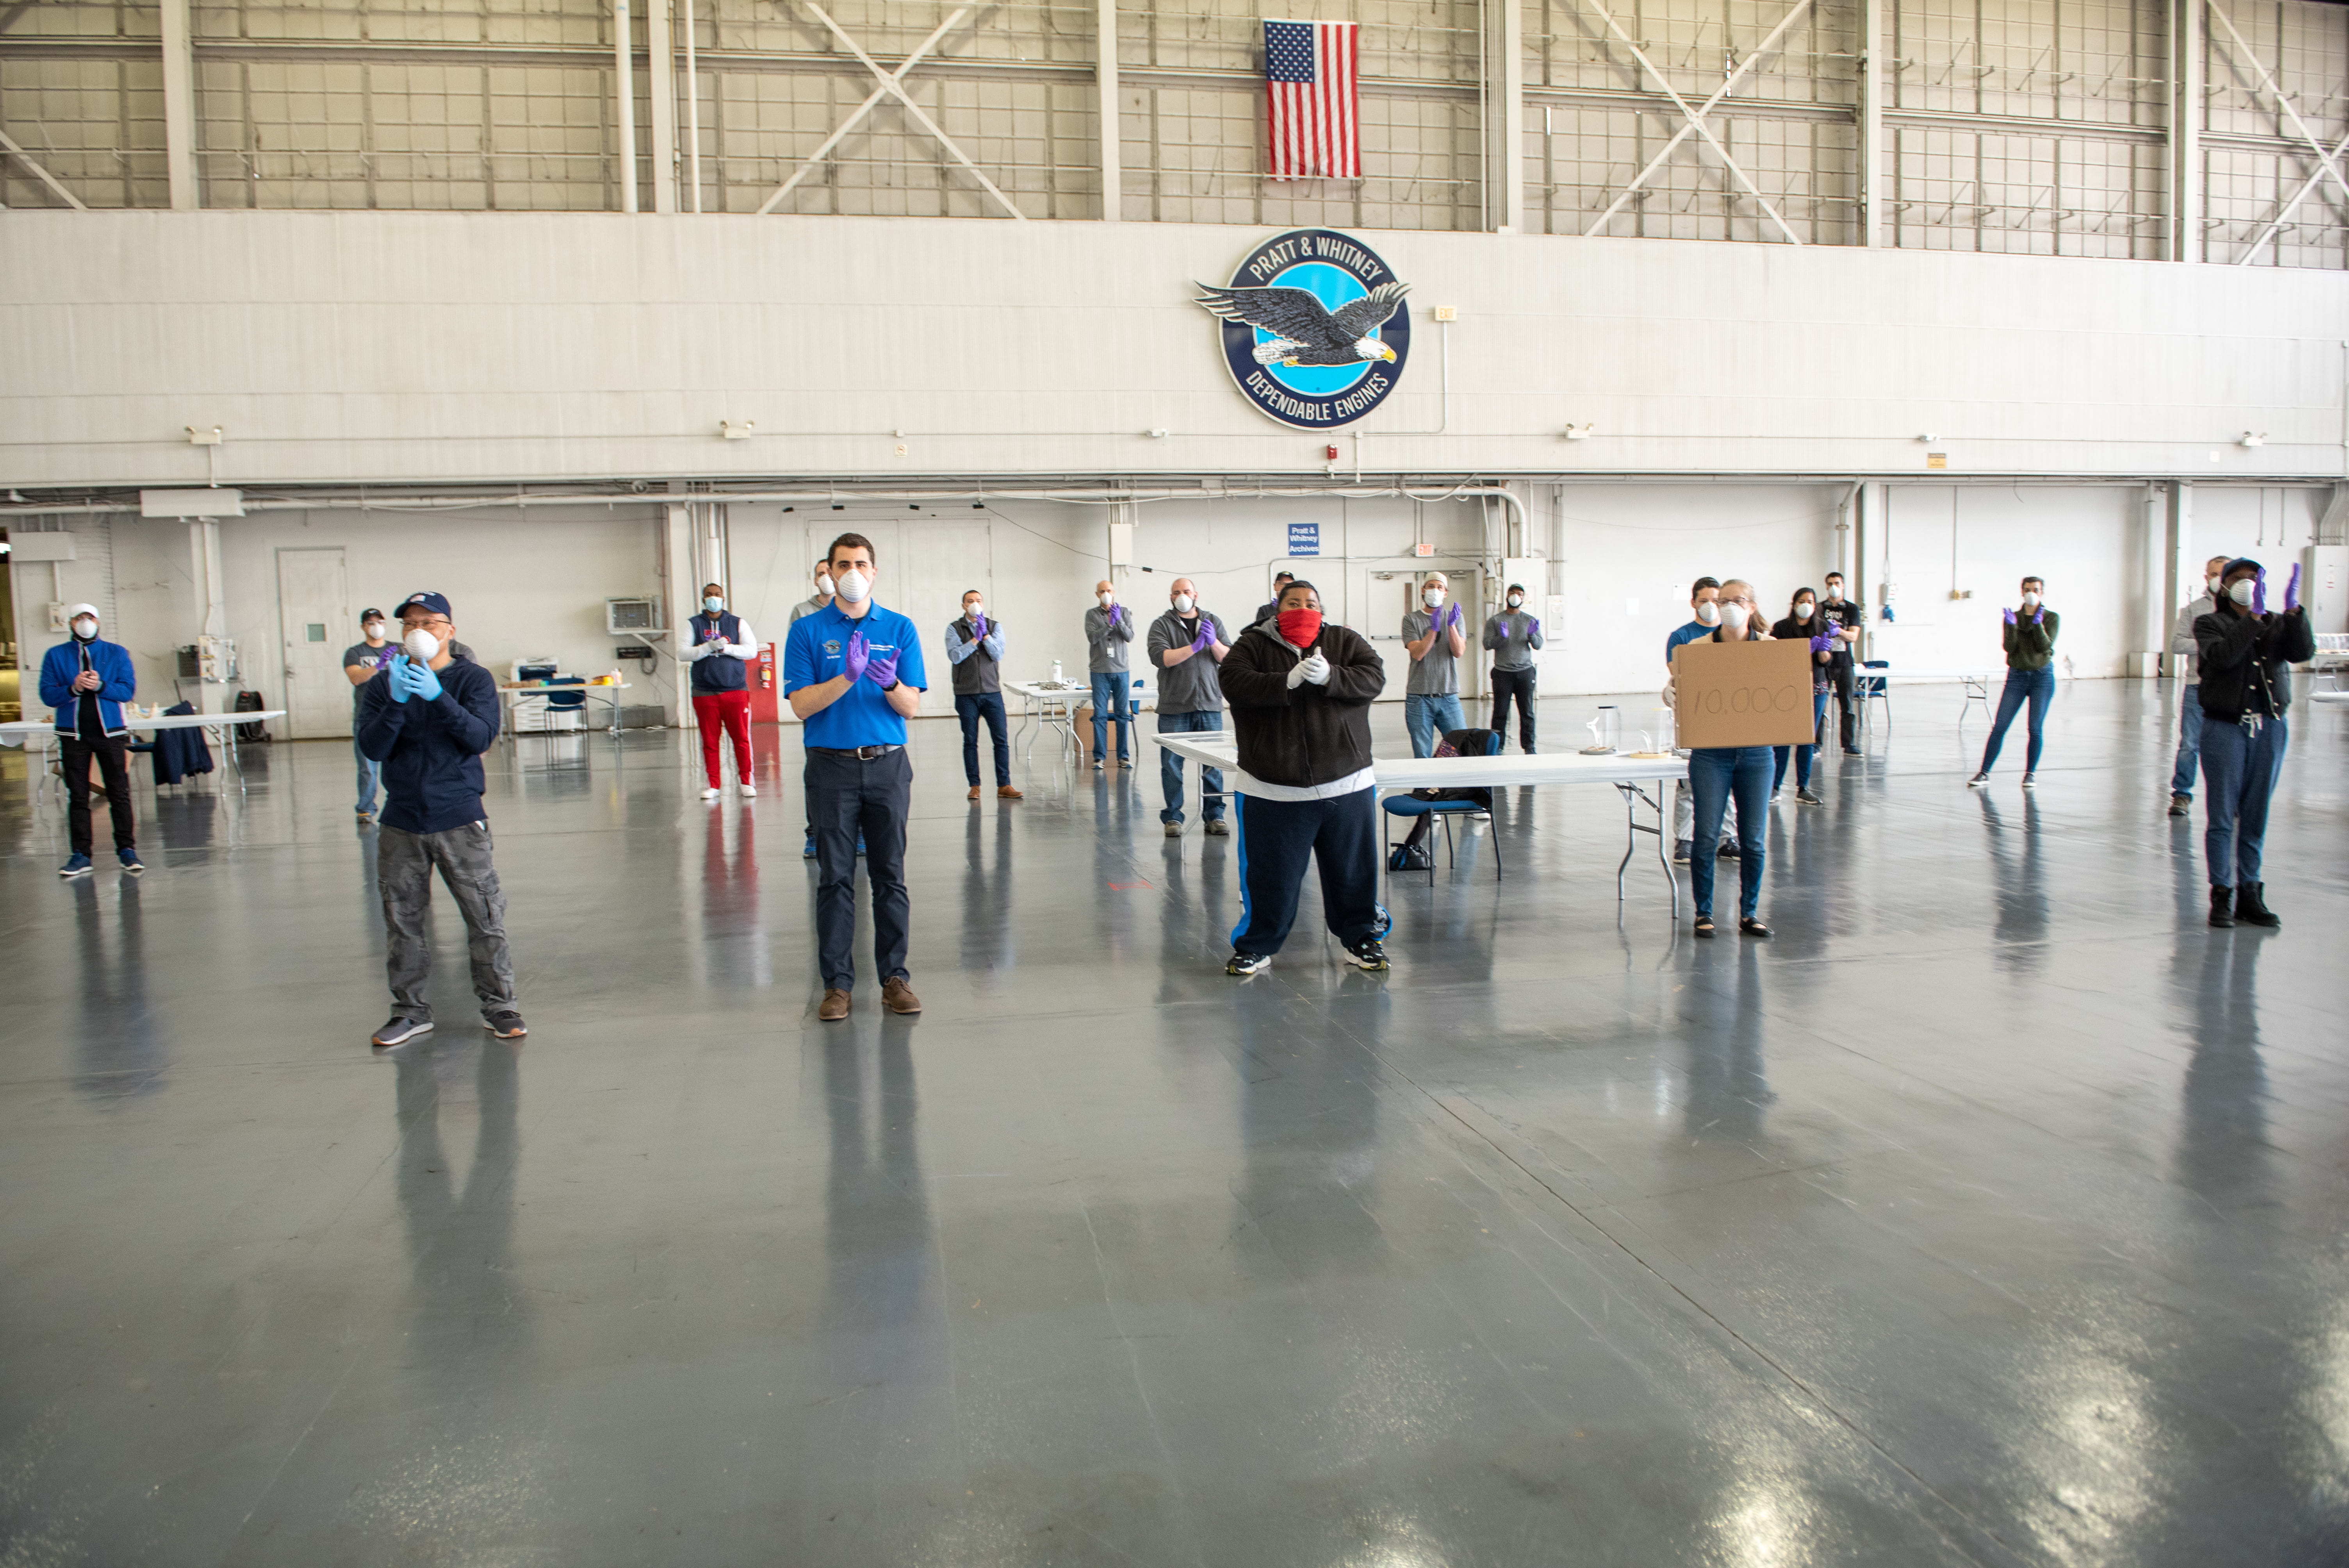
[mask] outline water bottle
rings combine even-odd
[[[1053,660],[1051,666],[1051,681],[1056,686],[1065,685],[1061,660]]]

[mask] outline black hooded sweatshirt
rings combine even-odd
[[[2239,723],[2247,713],[2281,717],[2290,704],[2290,665],[2314,657],[2314,637],[2305,610],[2259,615],[2229,603],[2194,622],[2201,710],[2206,718]]]
[[[1325,620],[1314,644],[1332,667],[1327,684],[1288,686],[1288,674],[1311,650],[1299,651],[1279,635],[1276,623],[1269,620],[1243,631],[1219,669],[1222,691],[1233,712],[1239,769],[1257,780],[1305,789],[1339,780],[1371,766],[1369,707],[1386,686],[1382,661],[1366,639],[1350,628]]]

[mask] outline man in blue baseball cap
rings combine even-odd
[[[485,776],[479,758],[493,744],[501,725],[500,699],[493,676],[459,652],[450,602],[439,593],[419,592],[401,603],[402,650],[359,690],[358,748],[382,767],[385,799],[378,852],[378,885],[386,919],[392,1016],[371,1038],[378,1048],[400,1045],[434,1028],[426,987],[431,958],[427,920],[434,869],[460,906],[467,928],[471,976],[486,1027],[498,1038],[519,1038],[528,1032],[516,1007],[513,972],[504,930],[504,905],[481,799]]]

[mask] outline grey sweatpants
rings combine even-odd
[[[484,1016],[515,1006],[514,977],[504,929],[505,904],[493,862],[492,836],[484,821],[435,833],[417,834],[386,825],[380,829],[378,848],[378,882],[388,935],[388,972],[396,1016],[417,1021],[430,1021],[432,1012],[425,992],[432,948],[427,927],[432,872],[436,867],[461,912],[467,929],[472,983]]]

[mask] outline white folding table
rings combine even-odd
[[[1678,915],[1677,882],[1665,845],[1666,812],[1661,784],[1688,778],[1688,761],[1679,756],[1639,757],[1619,753],[1599,756],[1563,753],[1475,758],[1372,758],[1376,799],[1416,789],[1485,789],[1581,783],[1613,785],[1624,799],[1627,826],[1626,851],[1618,867],[1618,903],[1625,901],[1628,867],[1637,850],[1637,835],[1646,832],[1656,840],[1658,863],[1671,891],[1673,913]],[[1237,738],[1230,732],[1153,733],[1150,738],[1164,749],[1207,767],[1237,770]],[[1655,814],[1654,827],[1639,822],[1636,808],[1644,801]]]
[[[1046,727],[1061,732],[1068,745],[1082,756],[1083,744],[1075,728],[1074,717],[1080,700],[1090,700],[1090,683],[1080,685],[1046,682],[1004,682],[1003,689],[1016,693],[1024,700],[1019,728],[1029,733],[1022,760],[1032,761],[1033,745]]]
[[[264,722],[285,716],[286,710],[264,710],[124,717],[124,728],[133,731],[157,732],[170,729],[202,728],[208,731],[225,730],[225,736],[215,736],[237,776],[241,791],[244,788],[235,731],[237,725]],[[14,721],[0,725],[0,745],[26,746],[36,738],[56,734],[53,719]]]

